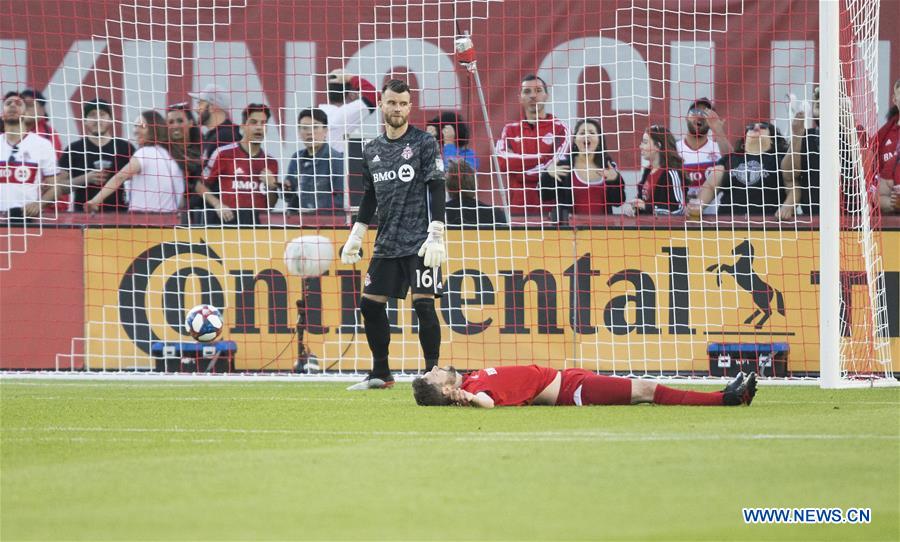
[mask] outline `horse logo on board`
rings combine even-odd
[[[750,324],[758,317],[763,316],[753,325],[757,329],[761,329],[763,325],[773,314],[772,301],[775,300],[775,310],[784,317],[785,313],[784,301],[782,292],[776,289],[763,280],[753,269],[754,251],[752,244],[748,240],[744,240],[733,249],[731,254],[737,257],[733,265],[725,264],[714,264],[706,268],[707,271],[716,273],[716,284],[721,287],[722,273],[727,273],[733,276],[737,285],[752,295],[752,299],[757,308],[751,315],[744,320],[744,324]]]

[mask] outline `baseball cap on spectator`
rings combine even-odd
[[[95,98],[95,99],[84,102],[83,107],[83,117],[87,117],[92,111],[96,110],[105,111],[111,118],[113,114],[111,103],[99,98]]]
[[[213,84],[209,84],[200,92],[195,93],[191,92],[188,93],[192,98],[208,102],[216,105],[226,110],[230,108],[230,102],[227,92],[220,86]]]
[[[43,107],[46,107],[46,99],[43,94],[39,90],[28,88],[19,93],[21,98],[26,99],[31,98]]]

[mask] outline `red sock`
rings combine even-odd
[[[583,405],[627,405],[631,404],[632,383],[630,379],[625,378],[600,375],[592,375],[586,377],[582,383],[581,399]]]
[[[701,392],[682,390],[672,388],[658,384],[654,392],[653,403],[664,405],[687,405],[710,406],[723,406],[723,392]]]

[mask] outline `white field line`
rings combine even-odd
[[[123,437],[115,435],[157,434],[172,435],[206,434],[227,436],[229,441],[234,436],[276,435],[298,437],[364,438],[380,438],[431,441],[484,442],[640,442],[657,441],[661,442],[704,441],[816,441],[877,440],[900,441],[900,435],[858,434],[811,434],[769,433],[725,435],[713,435],[674,433],[636,433],[597,431],[488,432],[467,433],[459,432],[381,431],[293,430],[289,429],[177,428],[116,428],[49,426],[40,428],[4,428],[2,440],[65,440],[93,438],[99,441],[114,441]],[[12,436],[8,433],[20,434],[29,432],[48,433],[85,433],[99,435],[95,437],[45,435]],[[160,439],[147,436],[147,441],[155,441]]]

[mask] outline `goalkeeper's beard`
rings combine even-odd
[[[395,129],[403,128],[408,122],[408,116],[402,116],[384,115],[384,122],[389,126]]]

